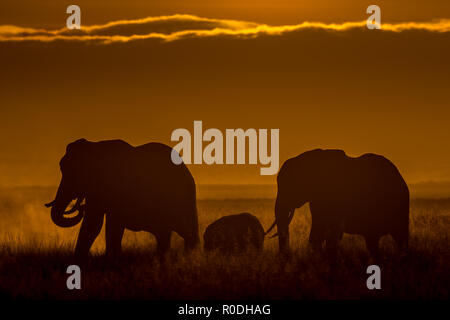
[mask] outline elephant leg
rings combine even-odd
[[[277,222],[277,230],[279,241],[279,248],[280,254],[286,256],[290,256],[290,246],[289,241],[290,243],[289,226],[287,216],[285,216],[279,215],[281,216],[276,216]]]
[[[155,234],[157,242],[157,252],[160,257],[163,257],[167,252],[170,248],[171,238],[171,231],[169,230],[165,230],[159,232]]]
[[[188,219],[183,221],[178,221],[178,224],[174,226],[174,231],[180,235],[184,240],[184,247],[187,252],[191,251],[198,246],[200,242],[198,229],[197,218]],[[190,215],[185,215],[188,216]]]
[[[402,232],[395,232],[391,234],[393,235],[392,236],[395,241],[397,245],[398,251],[403,254],[407,252],[408,250],[408,233]]]
[[[397,245],[399,253],[405,254],[408,250],[409,231],[408,210],[406,216],[405,220],[398,221],[397,226],[393,227],[393,230],[391,231],[391,235],[395,241]]]
[[[331,230],[328,234],[326,240],[326,251],[328,256],[332,257],[336,257],[337,253],[338,245],[339,241],[342,239],[343,233],[341,230]]]
[[[108,214],[106,218],[106,227],[105,231],[106,243],[106,255],[111,258],[116,257],[119,253],[120,255],[122,238],[124,233],[124,228],[120,222],[120,221],[110,214]]]
[[[319,225],[318,225],[317,221],[315,224],[313,221],[311,228],[309,239],[309,243],[312,249],[316,251],[320,250],[322,249],[322,245],[324,238],[323,231],[323,227]]]
[[[75,256],[81,259],[86,258],[92,245],[96,238],[99,234],[103,225],[103,221],[104,213],[88,211],[85,215],[79,232],[76,246],[75,251]]]
[[[248,233],[244,235],[241,235],[237,237],[236,241],[237,247],[237,251],[240,252],[244,252],[248,250],[249,248],[250,241]],[[235,247],[234,249],[236,249]]]
[[[198,235],[198,233],[193,232],[186,235],[183,237],[185,245],[185,250],[187,251],[191,251],[197,247],[200,241]]]
[[[311,222],[311,229],[309,237],[309,243],[311,248],[315,251],[319,251],[322,249],[322,245],[325,240],[326,223],[323,220],[326,215],[326,211],[320,203],[314,202],[310,202]]]
[[[293,216],[295,209],[285,204],[285,201],[281,199],[280,193],[278,193],[275,205],[275,217],[276,221],[277,231],[279,242],[279,248],[280,254],[288,257],[290,256],[289,235],[289,225]]]
[[[367,235],[366,237],[365,235],[366,246],[368,250],[370,255],[376,258],[379,257],[379,241],[380,237],[379,236],[371,235]]]
[[[254,231],[252,235],[251,242],[254,247],[257,251],[262,251],[263,247],[264,237],[264,233],[262,232]]]

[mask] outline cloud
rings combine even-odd
[[[114,21],[101,25],[82,26],[82,30],[69,30],[65,28],[54,30],[37,29],[8,25],[0,26],[0,41],[5,42],[36,41],[47,42],[59,40],[110,43],[135,41],[136,40],[155,39],[165,41],[173,41],[188,38],[199,38],[219,36],[226,36],[246,38],[255,37],[262,35],[278,35],[308,29],[317,29],[338,32],[342,32],[353,29],[363,29],[366,25],[366,21],[337,23],[305,22],[294,25],[273,26],[259,23],[244,21],[206,18],[190,15],[177,14],[168,16],[149,17],[141,19]],[[411,30],[419,30],[429,32],[450,32],[450,20],[439,20],[441,21],[426,22],[382,23],[382,31],[389,32],[401,32]]]

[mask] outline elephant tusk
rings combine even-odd
[[[266,231],[264,235],[268,235],[266,234],[270,233],[277,223],[277,222],[276,218],[273,224],[272,224],[270,228]]]
[[[74,206],[75,207],[73,207],[69,210],[64,212],[63,214],[66,215],[72,214],[73,213],[79,210]]]
[[[52,202],[45,204],[45,207],[49,208],[53,206],[55,204],[56,200],[53,200]]]
[[[63,214],[66,215],[71,214],[77,211],[85,211],[85,205],[81,205],[83,199],[78,198],[77,201],[73,207],[69,210],[64,212]]]
[[[60,201],[64,203],[60,203],[57,198],[56,203],[52,206],[51,211],[51,218],[54,223],[58,226],[65,228],[72,227],[79,223],[83,219],[85,212],[84,205],[81,205],[83,199],[77,198],[76,203],[66,212],[67,204],[62,201]],[[72,213],[77,212],[75,211],[80,211],[74,216],[72,217],[66,216]]]
[[[289,211],[288,222],[288,224],[289,226],[294,216],[295,210],[296,209]],[[277,222],[276,218],[274,222],[271,226],[271,227],[263,234],[266,235],[271,232],[274,227],[276,226]],[[269,238],[274,238],[274,237],[278,236],[278,233],[277,233]]]

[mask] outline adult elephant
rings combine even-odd
[[[79,257],[85,257],[102,227],[105,213],[106,215],[106,255],[115,255],[120,251],[122,238],[125,228],[135,231],[147,231],[155,235],[157,242],[157,249],[160,254],[166,253],[170,246],[171,231],[175,231],[184,238],[186,248],[194,248],[199,242],[195,182],[185,164],[175,165],[171,159],[172,148],[161,143],[150,143],[135,147],[121,140],[94,142],[81,139],[68,145],[65,154],[60,162],[62,177],[55,200],[45,206],[51,207],[51,217],[54,223],[61,227],[72,227],[82,221],[74,254]],[[76,203],[72,209],[65,211],[71,202],[76,199]],[[67,215],[78,211],[78,215],[72,216]]]
[[[294,215],[294,210],[309,202],[312,219],[312,224],[309,241],[313,248],[321,248],[324,241],[329,252],[335,252],[337,242],[342,238],[343,232],[364,235],[369,252],[376,253],[378,250],[378,244],[380,237],[389,233],[401,247],[406,248],[408,241],[409,213],[409,191],[407,185],[396,167],[387,159],[382,156],[374,154],[365,154],[356,158],[348,157],[343,150],[326,150],[316,149],[299,155],[286,161],[280,169],[277,179],[278,189],[275,207],[275,223],[268,229],[267,234],[276,224],[278,231],[280,252],[286,252],[289,248],[289,225]]]

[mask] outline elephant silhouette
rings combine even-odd
[[[186,249],[193,249],[199,242],[195,182],[187,167],[182,163],[176,166],[171,160],[172,148],[160,143],[150,143],[135,147],[121,140],[91,142],[84,139],[80,139],[68,145],[65,154],[60,162],[62,178],[54,201],[45,205],[51,208],[51,217],[54,223],[61,227],[72,227],[82,221],[75,249],[75,256],[82,258],[87,256],[92,245],[102,228],[104,217],[106,213],[106,254],[113,257],[120,252],[124,228],[134,231],[146,231],[155,235],[157,242],[157,251],[161,256],[169,249],[172,230],[177,233],[184,239]],[[71,209],[66,211],[71,202],[76,199],[76,203]],[[78,211],[77,215],[69,218],[67,215]]]
[[[252,249],[257,251],[261,251],[263,247],[264,235],[264,230],[258,219],[253,215],[249,213],[238,214],[225,216],[210,224],[206,229],[204,235],[204,250],[207,251],[217,250],[223,253],[243,252]]]
[[[277,177],[277,194],[275,206],[275,222],[265,233],[269,233],[276,225],[280,252],[289,252],[289,225],[294,216],[294,210],[309,202],[312,220],[309,242],[312,247],[320,250],[324,244],[328,253],[335,253],[338,242],[342,237],[343,233],[358,234],[364,236],[368,250],[374,255],[378,255],[378,243],[381,236],[389,234],[394,238],[400,248],[406,249],[408,245],[409,219],[409,192],[408,187],[395,165],[383,156],[372,154],[366,154],[355,158],[347,156],[343,150],[324,150],[318,149],[305,152],[296,157],[287,160],[282,166]]]

